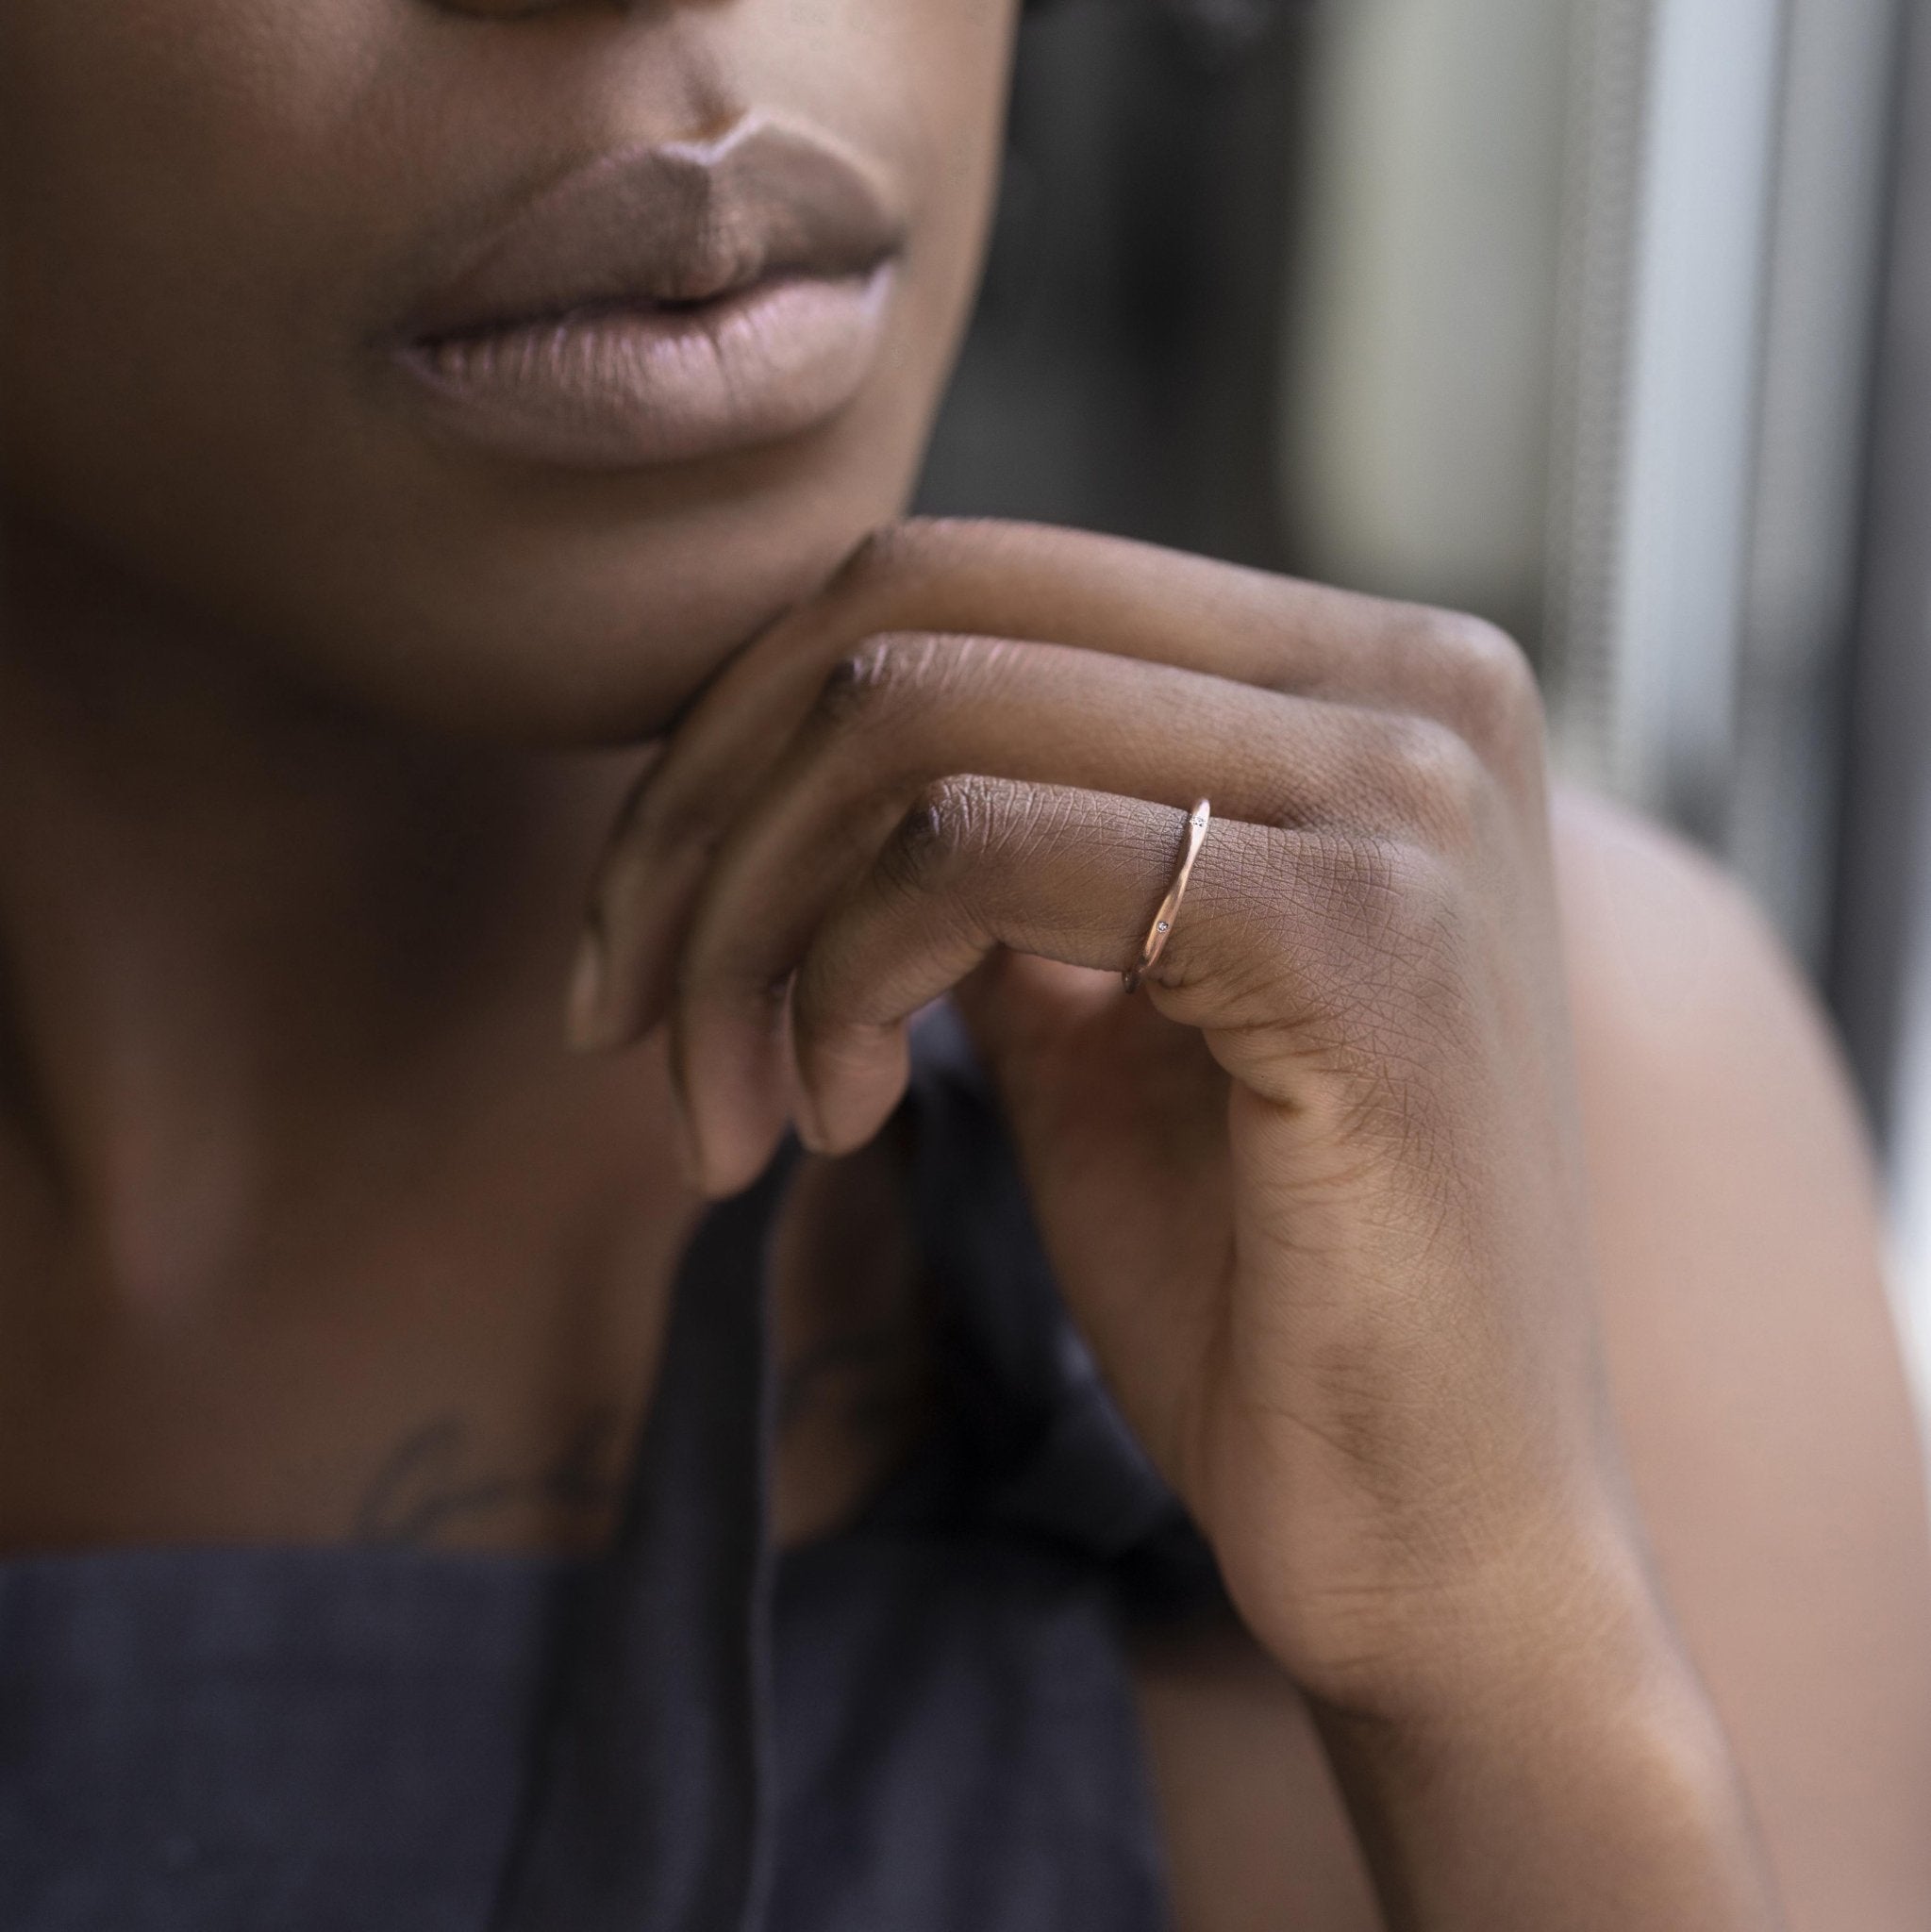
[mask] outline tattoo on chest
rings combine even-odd
[[[551,1524],[592,1526],[617,1506],[623,1491],[623,1415],[615,1403],[592,1407],[552,1461],[524,1475],[491,1469],[468,1423],[455,1413],[437,1418],[407,1436],[386,1458],[359,1502],[354,1520],[358,1541],[393,1546],[424,1546],[475,1531],[490,1520],[525,1512]]]
[[[352,1524],[357,1541],[374,1545],[425,1547],[484,1538],[514,1523],[531,1525],[543,1539],[571,1542],[602,1533],[623,1499],[631,1450],[627,1413],[621,1404],[609,1401],[591,1407],[550,1459],[522,1474],[499,1464],[471,1421],[455,1411],[433,1418],[403,1438],[384,1458],[357,1505]],[[785,1366],[775,1393],[780,1443],[807,1436],[823,1444],[827,1433],[881,1460],[903,1446],[930,1409],[931,1391],[929,1336],[915,1311],[833,1330]]]

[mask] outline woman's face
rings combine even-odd
[[[55,542],[175,621],[345,701],[433,726],[574,741],[656,729],[731,648],[823,577],[863,532],[901,509],[970,297],[990,202],[1016,0],[7,0],[0,8],[0,472],[11,541]]]

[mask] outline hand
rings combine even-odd
[[[1341,1708],[1402,1711],[1640,1608],[1645,1587],[1601,1397],[1536,693],[1521,654],[1486,625],[1076,533],[1013,526],[910,525],[876,537],[827,589],[741,654],[694,706],[641,787],[609,851],[574,1011],[579,1043],[615,1045],[668,1021],[693,1169],[712,1193],[746,1185],[791,1120],[808,1145],[840,1154],[874,1136],[904,1091],[907,1017],[955,987],[998,1085],[1063,1291],[1129,1419],[1209,1539],[1243,1619],[1310,1693]],[[1189,806],[1206,795],[1215,814],[1169,945],[1139,998],[1120,987],[1173,874]]]

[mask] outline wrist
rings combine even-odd
[[[1425,1724],[1390,1724],[1317,1709],[1316,1722],[1391,1922],[1418,1926],[1638,1924],[1662,1932],[1776,1932],[1784,1922],[1728,1742],[1698,1683],[1672,1650],[1639,1682],[1590,1682],[1584,1674],[1565,1670],[1547,1682],[1513,1684],[1511,1702],[1436,1707]]]
[[[1459,1730],[1479,1714],[1498,1723],[1515,1708],[1574,1701],[1618,1704],[1695,1682],[1634,1527],[1620,1511],[1593,1510],[1543,1518],[1512,1535],[1485,1538],[1485,1558],[1408,1574],[1372,1591],[1354,1592],[1346,1614],[1247,1614],[1250,1627],[1315,1706],[1344,1721],[1424,1736],[1444,1725]]]
[[[1342,1698],[1310,1694],[1310,1703],[1332,1751],[1378,1780],[1432,1779],[1487,1762],[1542,1773],[1563,1760],[1680,1762],[1687,1770],[1728,1765],[1727,1750],[1706,1693],[1661,1607],[1648,1591],[1622,1597],[1607,1591],[1556,1619],[1498,1613],[1478,1619],[1458,1612],[1436,1639],[1406,1655],[1386,1655],[1371,1669],[1351,1674]]]

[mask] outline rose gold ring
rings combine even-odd
[[[1185,844],[1180,856],[1171,884],[1149,930],[1136,966],[1122,975],[1127,993],[1132,994],[1163,954],[1185,895],[1211,820],[1210,803],[1204,798],[1197,803],[1188,820]]]

